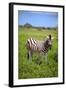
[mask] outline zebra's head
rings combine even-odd
[[[46,46],[46,47],[51,49],[52,45],[52,36],[50,34],[48,37],[47,35]]]

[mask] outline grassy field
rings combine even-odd
[[[36,78],[45,78],[54,77],[58,77],[58,35],[57,37],[58,33],[57,30],[45,30],[41,29],[29,28],[29,29],[25,27],[21,28],[23,27],[19,27],[18,34],[18,78],[21,79]],[[47,35],[51,34],[54,38],[52,48],[53,49],[49,50],[48,55],[48,59],[46,63],[45,58],[43,58],[39,57],[39,54],[34,54],[32,60],[33,61],[29,61],[27,58],[27,51],[25,45],[27,39],[31,37],[35,39],[42,40],[44,40],[45,39]],[[39,66],[40,61],[41,63]]]

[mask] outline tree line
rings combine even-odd
[[[19,27],[23,27],[30,28],[35,28],[39,30],[44,29],[52,30],[50,29],[54,30],[57,30],[58,28],[58,26],[54,27],[48,27],[42,26],[44,27],[32,26],[31,24],[27,23],[23,25],[19,25]]]

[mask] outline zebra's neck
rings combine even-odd
[[[46,42],[45,40],[43,50],[41,50],[45,53],[47,53],[49,49],[49,46]]]

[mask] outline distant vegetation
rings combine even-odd
[[[37,28],[39,27],[33,27],[33,26],[29,24],[25,24],[24,26],[19,26],[18,29],[18,78],[21,79],[36,78],[43,78],[54,77],[58,77],[58,30],[48,28],[42,27]],[[32,37],[33,38],[39,40],[43,40],[45,39],[47,35],[51,34],[54,38],[55,36],[55,38],[52,43],[53,43],[51,51],[50,49],[48,53],[48,59],[46,63],[45,58],[43,58],[39,57],[39,54],[34,54],[32,60],[33,61],[29,61],[27,58],[27,50],[25,46],[27,39]],[[39,64],[41,61],[42,63],[39,65]]]
[[[30,28],[42,29],[54,30],[57,30],[58,28],[58,26],[52,27],[48,27],[42,26],[44,27],[32,26],[31,24],[27,23],[23,25],[19,25],[19,27],[23,27]]]

